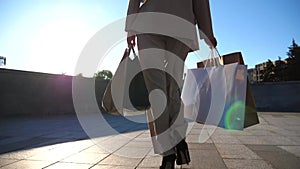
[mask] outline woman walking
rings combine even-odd
[[[184,62],[189,51],[199,50],[195,25],[197,24],[200,34],[200,38],[204,40],[211,48],[216,47],[217,43],[213,33],[209,3],[209,0],[129,0],[129,3],[125,30],[128,32],[127,42],[129,47],[135,47],[137,38],[137,44],[139,51],[139,58],[149,96],[151,114],[154,125],[155,139],[152,139],[155,153],[162,155],[163,159],[160,168],[165,169],[170,168],[174,168],[175,160],[177,165],[188,164],[190,160],[187,144],[185,138],[188,123],[184,120],[180,95],[180,88],[182,87]]]

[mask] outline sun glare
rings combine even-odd
[[[38,70],[45,72],[62,73],[72,74],[78,57],[85,44],[91,36],[90,32],[83,22],[75,20],[61,20],[46,25],[38,32],[36,36],[33,40],[31,47],[31,62],[34,67]]]

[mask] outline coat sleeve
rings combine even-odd
[[[198,27],[202,32],[200,32],[200,38],[203,39],[207,37],[207,38],[211,38],[214,37],[212,26],[212,22],[210,10],[209,0],[193,0],[193,10],[196,20]]]
[[[135,18],[132,14],[138,13],[139,11],[140,4],[141,0],[129,0],[128,10],[127,11],[127,15],[126,22],[125,31],[129,32],[130,30],[130,28],[135,19]]]

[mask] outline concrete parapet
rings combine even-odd
[[[75,113],[74,108],[72,96],[72,76],[62,75],[58,75],[42,73],[22,71],[6,69],[0,69],[0,116],[13,115],[20,115],[31,114],[35,115],[58,114],[64,114]],[[108,82],[109,81],[100,80],[96,80],[89,78],[82,78],[82,81],[89,81],[94,80],[95,82],[95,92],[98,102],[102,99],[103,92]]]
[[[0,69],[0,116],[15,115],[26,115],[31,114],[35,115],[66,114],[75,113],[72,96],[72,76],[41,73],[6,69]],[[258,111],[279,112],[300,112],[300,81],[295,82],[282,82],[266,83],[252,84],[251,87],[256,103]],[[99,106],[102,99],[102,96],[108,81],[98,79],[86,78],[79,78],[85,83],[84,81],[88,81],[88,83],[95,82],[95,95]]]
[[[256,103],[258,111],[280,112],[300,112],[300,81],[292,81],[288,82],[270,82],[266,83],[252,84],[251,87]]]

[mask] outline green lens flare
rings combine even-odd
[[[225,117],[225,128],[228,129],[243,129],[244,121],[245,104],[241,101],[237,101],[230,106],[226,112]]]

